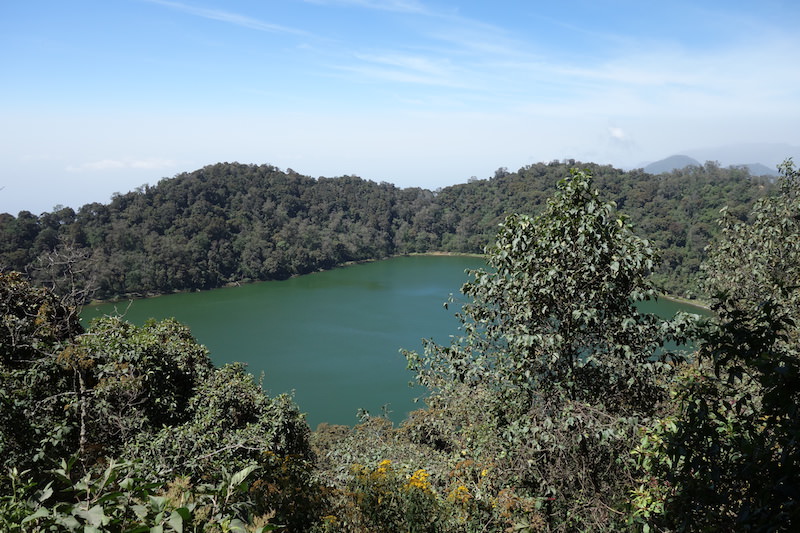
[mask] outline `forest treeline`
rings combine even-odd
[[[745,168],[723,168],[713,163],[657,175],[571,161],[532,164],[513,172],[498,168],[494,176],[432,191],[420,188],[403,188],[350,176],[317,179],[267,165],[219,163],[123,194],[115,194],[109,203],[89,203],[77,209],[59,206],[38,216],[24,210],[16,216],[0,213],[0,268],[26,272],[38,284],[47,284],[75,273],[64,269],[81,269],[69,282],[84,284],[85,293],[101,299],[220,287],[229,283],[286,278],[351,262],[418,252],[481,253],[494,237],[499,225],[509,213],[536,213],[573,166],[591,170],[597,187],[631,219],[641,236],[651,241],[661,260],[654,278],[661,290],[683,296],[697,296],[697,275],[706,246],[717,233],[715,220],[724,206],[734,217],[743,218],[755,200],[775,189],[769,178],[751,176]]]

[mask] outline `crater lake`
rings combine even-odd
[[[358,409],[364,409],[373,414],[387,413],[394,422],[402,421],[410,410],[423,406],[413,401],[426,392],[420,386],[409,387],[413,378],[400,349],[422,351],[422,338],[429,338],[440,344],[448,344],[450,335],[459,335],[456,307],[443,305],[451,294],[459,301],[464,301],[459,287],[470,278],[465,270],[485,267],[483,258],[464,256],[407,256],[349,266],[279,281],[261,282],[206,291],[182,293],[86,307],[82,314],[84,320],[107,314],[121,314],[130,322],[140,325],[150,318],[161,319],[173,317],[190,327],[195,338],[209,349],[212,360],[217,366],[242,361],[257,380],[263,374],[263,387],[273,395],[294,391],[295,399],[313,429],[321,422],[352,425],[358,421]],[[658,302],[648,302],[646,310],[667,317],[679,310],[694,310],[685,305],[661,298]]]

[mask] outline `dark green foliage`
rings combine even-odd
[[[654,264],[654,252],[648,242],[636,237],[625,219],[615,214],[613,204],[601,202],[589,175],[579,172],[563,182],[543,214],[535,218],[512,214],[501,227],[495,244],[487,249],[488,271],[473,272],[474,280],[464,285],[463,293],[472,300],[464,306],[464,343],[446,348],[430,346],[437,356],[423,361],[412,360],[425,384],[436,389],[446,383],[479,384],[500,390],[511,386],[529,395],[541,395],[557,389],[572,399],[626,406],[636,410],[648,409],[653,403],[647,389],[664,366],[655,356],[656,349],[681,332],[649,315],[639,314],[635,302],[655,297],[655,291],[646,279]]]
[[[0,354],[0,368],[5,371],[25,366],[49,354],[61,343],[70,339],[82,331],[77,313],[74,309],[64,305],[54,294],[42,288],[33,287],[18,272],[0,273]]]
[[[230,365],[219,369],[196,386],[195,392],[185,408],[187,416],[183,423],[165,426],[147,434],[134,435],[128,440],[124,456],[144,458],[151,475],[156,473],[160,476],[189,475],[196,479],[206,478],[223,464],[229,469],[242,468],[248,464],[263,460],[264,453],[308,459],[310,455],[307,425],[289,397],[283,395],[270,399],[241,365]]]
[[[589,175],[576,173],[561,184],[555,197],[538,218],[512,214],[501,227],[494,245],[487,249],[487,262],[491,270],[475,273],[475,280],[465,285],[462,292],[472,300],[463,311],[474,322],[467,327],[484,333],[491,349],[507,351],[498,355],[501,373],[508,376],[514,384],[539,394],[553,387],[563,390],[570,398],[621,406],[630,405],[639,410],[653,404],[648,388],[659,365],[652,359],[655,349],[668,340],[667,331],[661,331],[657,317],[639,314],[634,305],[637,301],[655,298],[655,292],[646,280],[654,265],[655,253],[648,242],[636,237],[625,219],[615,214],[613,205],[601,201]]]
[[[668,340],[681,340],[691,320],[665,322],[638,312],[634,303],[655,296],[647,277],[654,264],[654,253],[648,242],[636,237],[625,219],[617,215],[612,204],[601,201],[588,173],[577,172],[562,182],[542,214],[535,218],[513,214],[501,227],[495,244],[487,249],[488,270],[477,271],[462,290],[470,300],[463,308],[464,336],[448,346],[427,345],[424,356],[409,354],[409,363],[421,383],[433,390],[428,403],[437,416],[418,417],[413,430],[416,439],[447,450],[458,451],[470,458],[494,457],[501,487],[515,486],[536,500],[543,518],[552,530],[612,530],[620,525],[619,519],[631,482],[627,460],[636,442],[638,426],[659,409],[666,396],[662,383],[671,374],[666,354],[656,352]]]
[[[123,445],[138,436],[151,433],[161,427],[181,424],[189,418],[189,405],[201,384],[211,379],[214,371],[206,349],[193,339],[187,327],[172,320],[149,322],[140,328],[124,322],[118,318],[104,318],[92,323],[89,333],[79,337],[76,342],[58,355],[58,361],[74,373],[76,382],[84,387],[84,397],[79,415],[85,440],[80,446],[85,454],[92,453],[97,456],[118,456]]]
[[[75,458],[69,461],[62,460],[59,466],[51,471],[53,480],[44,485],[33,480],[30,472],[12,469],[7,476],[0,476],[0,525],[4,531],[34,533],[49,531],[85,533],[90,532],[115,532],[140,533],[165,531],[174,532],[227,531],[263,533],[283,527],[269,522],[269,516],[253,516],[255,505],[251,499],[244,497],[252,486],[249,481],[257,467],[251,466],[230,474],[224,471],[217,483],[192,486],[184,477],[168,484],[148,482],[135,476],[132,462],[118,462],[112,459],[104,469],[95,473],[89,472],[80,477],[75,472]]]
[[[661,257],[661,263],[655,267],[653,279],[658,289],[677,294],[695,296],[700,295],[697,276],[704,254],[704,248],[717,233],[716,219],[720,208],[727,206],[736,218],[744,217],[753,201],[773,190],[773,185],[763,178],[752,177],[743,169],[726,169],[710,162],[701,167],[693,167],[655,176],[638,170],[626,172],[611,167],[570,161],[565,163],[540,163],[524,167],[513,173],[498,171],[494,178],[445,188],[438,192],[435,200],[442,210],[440,218],[443,249],[464,252],[476,252],[492,241],[498,225],[511,213],[537,214],[555,191],[557,182],[569,176],[570,168],[577,166],[587,168],[593,175],[595,184],[605,198],[616,203],[617,207],[629,217],[636,229],[637,234],[647,239]]]
[[[7,268],[26,269],[41,253],[53,250],[63,241],[76,250],[89,249],[92,278],[97,282],[97,296],[106,297],[127,294],[163,293],[177,290],[214,288],[233,281],[278,279],[331,267],[350,261],[384,257],[397,251],[392,237],[397,226],[414,215],[409,210],[417,193],[406,191],[401,194],[409,203],[404,214],[394,209],[401,191],[388,184],[378,184],[353,177],[314,179],[268,166],[218,164],[113,198],[109,204],[86,204],[70,217],[60,212],[38,218],[28,214],[0,219],[0,263]],[[54,230],[59,239],[24,253],[39,236]]]
[[[127,522],[139,514],[135,509],[174,480],[183,479],[192,498],[207,511],[247,521],[258,515],[273,516],[297,530],[305,530],[317,517],[321,501],[312,478],[308,425],[289,396],[268,397],[258,383],[238,365],[214,369],[206,349],[193,339],[187,327],[169,319],[136,327],[117,318],[98,319],[83,333],[74,310],[66,309],[48,290],[34,288],[17,273],[0,274],[3,358],[0,362],[0,415],[0,459],[11,490],[22,492],[0,503],[3,513],[36,515],[32,524],[53,524],[65,530]],[[123,486],[101,472],[119,476],[117,469],[108,470],[109,457],[121,460],[131,481]],[[226,484],[242,472],[252,480],[249,491],[234,491]],[[86,494],[84,502],[77,502],[82,487],[99,483],[106,492]],[[151,514],[153,527],[168,518],[159,509]],[[131,486],[154,483],[148,490],[130,492]],[[194,524],[210,519],[194,516]]]
[[[708,266],[708,284],[715,297],[714,309],[719,313],[718,326],[709,332],[699,355],[715,368],[712,380],[719,380],[719,391],[713,396],[697,394],[700,403],[686,404],[686,423],[679,428],[676,441],[696,444],[688,454],[675,453],[683,461],[677,474],[684,484],[668,511],[683,503],[689,515],[679,513],[686,520],[698,520],[698,514],[706,514],[701,523],[765,531],[779,529],[790,531],[800,521],[800,334],[800,174],[788,163],[782,167],[781,195],[757,203],[747,223],[738,223],[724,217],[722,237],[713,245]],[[720,438],[710,439],[719,453],[702,455],[709,432],[718,431],[719,420],[729,420],[734,429]],[[715,492],[707,490],[709,480],[715,480]]]
[[[708,288],[714,296],[713,309],[718,313],[703,336],[698,368],[690,369],[676,386],[677,410],[670,423],[656,429],[644,443],[643,452],[652,459],[644,469],[659,478],[656,493],[664,508],[653,516],[654,525],[687,530],[794,531],[800,523],[800,352],[800,199],[799,174],[789,162],[782,168],[781,195],[757,202],[746,224],[723,216],[721,238],[712,245],[706,267]]]
[[[58,364],[53,355],[63,349],[82,330],[75,310],[64,306],[61,301],[46,289],[33,287],[18,273],[0,273],[0,462],[3,469],[14,466],[23,469],[43,462],[46,456],[72,452],[70,441],[74,442],[77,432],[72,420],[64,417],[64,413],[75,400],[75,392],[71,387],[71,377],[68,371]]]
[[[241,365],[230,365],[219,369],[198,385],[187,406],[187,418],[182,424],[166,425],[160,429],[131,436],[120,456],[139,460],[137,471],[142,478],[163,482],[178,476],[186,476],[195,482],[216,482],[222,473],[239,471],[250,466],[258,467],[252,476],[254,484],[249,495],[243,495],[252,505],[251,514],[273,514],[281,522],[302,530],[317,518],[323,497],[311,476],[312,458],[308,441],[309,431],[307,424],[290,397],[283,395],[273,398],[268,397]]]
[[[91,283],[77,282],[88,296],[109,297],[211,288],[246,280],[280,279],[350,262],[412,252],[446,251],[478,253],[493,240],[497,226],[511,213],[537,213],[570,169],[566,163],[534,164],[514,172],[498,171],[493,179],[472,181],[433,192],[415,188],[403,189],[350,176],[315,179],[273,167],[224,163],[206,167],[126,194],[115,195],[109,204],[89,203],[76,211],[65,207],[37,217],[27,212],[0,216],[0,267],[30,271],[35,281],[55,285],[53,279],[61,270],[46,254],[66,250],[83,256],[80,269]],[[730,204],[732,212],[740,216],[756,198],[768,192],[770,183],[752,178],[742,169],[725,169],[711,164],[656,176],[633,170],[627,173],[608,166],[589,165],[603,194],[618,203],[665,258],[656,280],[667,291],[696,294],[695,276],[703,257],[703,248],[717,231],[713,221],[719,208]]]

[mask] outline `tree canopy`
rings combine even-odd
[[[655,264],[655,254],[649,243],[634,234],[630,225],[610,202],[602,201],[589,172],[576,171],[562,182],[540,216],[511,215],[501,227],[495,243],[487,249],[487,269],[476,271],[462,290],[469,300],[463,307],[463,336],[446,347],[428,343],[424,354],[408,353],[411,368],[417,372],[419,381],[434,391],[428,401],[432,410],[442,410],[451,425],[437,420],[435,431],[444,446],[467,446],[469,456],[477,458],[491,450],[491,455],[503,457],[504,481],[524,488],[527,496],[537,501],[548,524],[563,529],[574,520],[600,529],[619,524],[607,509],[620,508],[627,499],[623,480],[628,473],[625,462],[636,441],[638,427],[656,413],[667,396],[663,384],[673,372],[669,360],[681,358],[660,349],[667,341],[682,340],[691,319],[665,321],[638,311],[635,303],[656,296],[648,277]],[[417,431],[430,433],[435,428],[420,426]],[[574,502],[585,506],[577,511]]]
[[[317,517],[301,500],[313,498],[308,427],[290,396],[269,397],[240,364],[215,369],[205,348],[194,340],[186,327],[173,320],[150,322],[140,328],[113,317],[100,319],[84,330],[77,321],[77,313],[67,308],[48,289],[34,288],[18,274],[0,274],[0,349],[0,469],[0,525],[6,531],[128,531],[143,523],[179,531],[191,524],[200,530],[268,515],[301,530]],[[184,485],[183,494],[167,507],[162,493],[171,482]],[[246,478],[262,487],[257,497],[241,489]],[[299,492],[282,492],[281,485]]]
[[[404,189],[351,176],[316,179],[267,165],[215,164],[113,197],[108,204],[94,203],[76,208],[61,207],[37,216],[28,212],[0,215],[0,267],[26,272],[38,283],[54,284],[63,277],[63,263],[53,259],[65,253],[81,260],[77,267],[91,283],[83,288],[88,296],[106,298],[218,287],[235,281],[281,279],[354,261],[380,258],[395,254],[437,251],[479,253],[493,240],[498,225],[511,213],[537,214],[575,162],[528,165],[515,172],[499,171],[491,178],[430,191],[417,188]],[[647,238],[663,258],[654,278],[660,289],[680,294],[698,294],[697,275],[705,247],[718,230],[714,223],[718,209],[726,205],[736,218],[745,214],[754,200],[772,190],[770,181],[751,176],[743,169],[726,169],[710,164],[656,176],[637,171],[624,172],[609,166],[587,165],[594,174],[596,186],[630,216],[641,236]]]

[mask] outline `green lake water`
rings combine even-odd
[[[422,350],[422,338],[431,338],[441,344],[448,344],[450,335],[458,335],[458,323],[452,305],[448,311],[442,306],[451,294],[462,296],[458,290],[468,277],[464,270],[485,266],[481,258],[456,256],[411,256],[355,265],[280,281],[257,283],[208,291],[177,294],[86,308],[83,313],[84,320],[105,314],[124,313],[126,320],[140,325],[149,318],[161,319],[172,317],[188,325],[198,341],[208,347],[216,366],[241,360],[256,377],[264,373],[264,387],[272,394],[294,391],[296,400],[313,429],[318,423],[355,424],[359,407],[378,415],[387,406],[394,421],[401,421],[408,412],[420,406],[412,401],[425,392],[418,386],[408,387],[413,378],[399,349]],[[662,299],[644,310],[669,317],[679,310],[692,310],[685,305]]]

